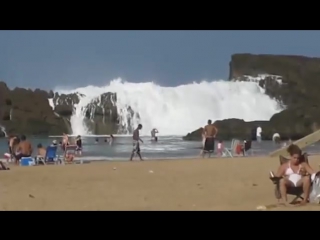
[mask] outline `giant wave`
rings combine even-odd
[[[73,134],[85,135],[90,134],[85,126],[83,108],[94,99],[107,92],[113,92],[117,94],[117,99],[116,103],[118,114],[125,123],[128,116],[126,109],[129,105],[137,113],[139,117],[133,117],[130,122],[133,128],[139,123],[143,124],[142,135],[149,135],[152,128],[158,128],[160,135],[183,135],[204,125],[208,119],[219,120],[230,118],[238,118],[246,121],[263,120],[269,120],[272,115],[282,110],[278,102],[266,95],[264,89],[260,87],[257,82],[237,82],[220,80],[216,81],[203,81],[199,83],[193,83],[172,87],[162,87],[152,82],[140,83],[125,82],[120,79],[116,79],[104,86],[90,86],[69,90],[60,88],[55,90],[57,92],[67,94],[78,92],[85,96],[80,97],[80,102],[75,106],[75,110],[70,122],[72,128]]]

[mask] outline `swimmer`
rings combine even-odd
[[[113,145],[112,144],[114,140],[114,137],[111,133],[109,140],[109,145]]]
[[[76,139],[76,147],[75,152],[81,156],[82,154],[82,140],[80,135],[78,135]]]
[[[156,137],[156,133],[159,133],[157,129],[155,127],[153,130],[152,128],[151,135],[151,141],[156,141],[159,139]]]
[[[276,144],[280,144],[281,140],[280,135],[279,133],[274,133],[272,137],[272,141]]]

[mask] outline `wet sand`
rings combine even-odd
[[[79,165],[38,166],[34,167],[11,167],[11,171],[0,171],[0,210],[256,210],[256,206],[274,204],[278,201],[274,198],[274,186],[268,177],[268,171],[277,169],[279,160],[266,157],[251,157],[247,158],[237,157],[231,158],[192,159],[122,162],[101,162]],[[285,208],[275,208],[272,210],[320,210],[320,206],[309,205],[301,207]],[[310,163],[313,168],[319,170],[320,156],[311,156]]]

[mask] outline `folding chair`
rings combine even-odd
[[[236,153],[236,149],[237,145],[241,142],[237,139],[232,139],[232,140],[230,148],[224,148],[223,151],[223,155],[228,155],[233,158],[235,151]]]
[[[290,202],[293,203],[295,202],[299,199],[303,199],[301,200],[305,199],[302,197],[303,191],[302,187],[287,187],[287,194],[295,196],[295,198]],[[280,186],[280,180],[283,178],[281,177],[277,178],[275,178],[271,179],[275,185],[275,189],[274,190],[275,196],[278,201],[281,199]],[[280,165],[287,163],[290,160],[282,156],[279,156]],[[305,153],[301,156],[301,160],[302,158],[304,162],[308,163],[308,157],[307,153]]]

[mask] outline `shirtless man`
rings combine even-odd
[[[62,149],[65,151],[67,145],[69,145],[69,139],[67,134],[63,133],[62,142]]]
[[[140,140],[143,144],[143,142],[139,135],[139,130],[143,129],[142,128],[142,126],[140,123],[137,128],[137,129],[134,130],[133,135],[133,148],[131,156],[130,161],[132,161],[133,157],[135,154],[136,153],[139,157],[142,162],[143,160],[140,153],[140,146],[139,142]]]
[[[151,135],[151,141],[157,141],[158,140],[156,136],[156,133],[158,133],[158,131],[155,127],[153,130],[152,128]]]
[[[32,155],[33,149],[31,143],[27,140],[25,135],[22,135],[21,138],[21,140],[16,150],[15,156],[16,162],[14,162],[18,165],[19,164],[19,160],[23,157],[30,157]]]
[[[215,152],[214,151],[215,144],[215,140],[214,142],[217,132],[218,134],[218,129],[213,125],[211,120],[208,120],[208,125],[205,126],[203,130],[203,134],[205,135],[205,141],[203,150],[202,155],[203,158],[207,152],[209,156],[210,158],[211,153]]]

